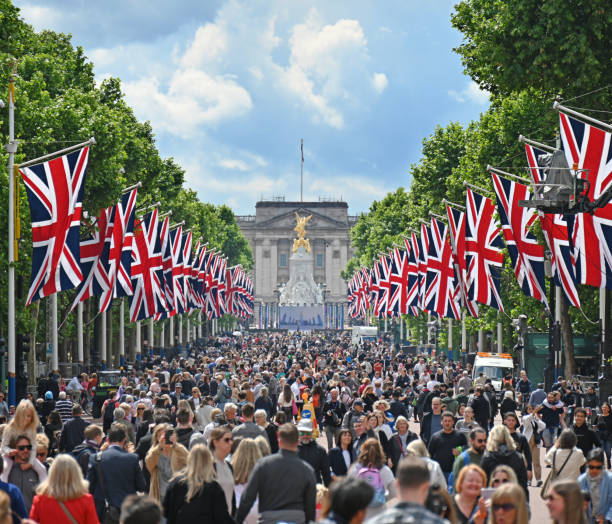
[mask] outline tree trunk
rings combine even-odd
[[[564,297],[560,301],[560,308],[561,312],[560,316],[561,334],[563,340],[565,361],[564,372],[564,376],[568,379],[572,377],[575,373],[576,367],[574,355],[573,332],[569,316],[569,307],[567,302]]]

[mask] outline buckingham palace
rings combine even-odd
[[[237,216],[236,221],[250,244],[255,262],[252,275],[255,289],[255,322],[262,323],[263,309],[267,318],[264,322],[267,326],[274,326],[274,306],[278,304],[281,289],[289,280],[293,244],[295,237],[296,215],[312,217],[307,222],[306,235],[310,243],[313,262],[313,277],[316,284],[323,290],[324,300],[336,327],[343,322],[347,300],[347,286],[340,274],[353,254],[350,242],[349,231],[355,224],[358,217],[348,215],[348,205],[345,201],[321,199],[313,202],[287,201],[282,197],[276,197],[269,200],[261,200],[255,204],[255,215]]]

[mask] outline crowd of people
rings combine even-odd
[[[612,474],[610,470],[612,419],[609,403],[600,403],[593,389],[561,378],[549,391],[530,381],[525,371],[505,378],[500,392],[494,390],[491,380],[482,373],[474,378],[470,365],[427,355],[407,356],[385,340],[354,346],[346,335],[261,334],[210,338],[196,345],[189,355],[169,361],[160,356],[145,357],[126,372],[103,405],[99,420],[86,416],[97,381],[97,375],[74,377],[67,383],[54,374],[39,380],[37,399],[30,395],[14,407],[0,399],[0,427],[3,459],[0,463],[0,524],[6,521],[48,523],[156,524],[185,522],[255,524],[323,522],[327,524],[389,523],[524,524],[530,521],[530,498],[542,497],[555,524],[607,523],[612,521]]]

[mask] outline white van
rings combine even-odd
[[[352,326],[352,344],[356,346],[363,344],[364,341],[376,341],[378,334],[378,328],[375,326]]]
[[[473,366],[473,380],[477,379],[481,372],[484,373],[485,377],[492,380],[491,381],[495,391],[500,392],[502,388],[503,378],[508,374],[513,374],[514,368],[513,357],[509,354],[504,353],[498,354],[492,353],[478,352],[475,358]]]

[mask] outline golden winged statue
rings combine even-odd
[[[312,215],[306,217],[302,217],[296,212],[295,212],[297,224],[294,230],[298,235],[298,239],[294,239],[293,248],[293,253],[295,253],[300,246],[303,246],[309,253],[311,250],[309,239],[305,239],[306,231],[305,226],[308,221],[312,218]]]

